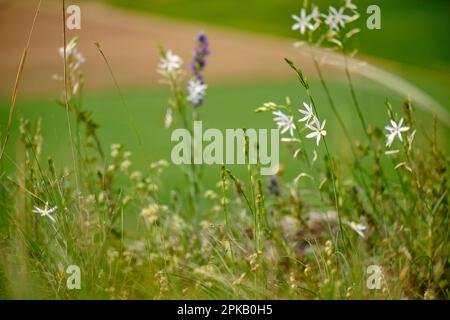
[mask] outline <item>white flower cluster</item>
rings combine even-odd
[[[78,51],[77,47],[78,39],[74,38],[67,44],[64,56],[64,49],[63,47],[59,48],[59,55],[63,60],[66,55],[66,60],[68,61],[68,65],[69,69],[71,69],[75,70],[79,68],[86,61],[83,55]]]
[[[293,116],[288,116],[282,112],[280,111],[276,111],[272,113],[275,117],[274,120],[282,134],[289,132],[291,136],[294,136],[294,131],[296,128],[294,121]]]
[[[183,60],[179,56],[174,54],[171,50],[167,50],[161,57],[160,62],[158,66],[158,72],[169,78],[176,79],[180,72],[183,64]],[[195,107],[201,105],[206,95],[206,91],[208,87],[204,82],[194,77],[190,79],[187,85],[187,96],[186,100],[190,103]],[[172,111],[169,109],[166,114],[165,120],[165,124],[166,128],[171,126],[172,120]]]
[[[306,135],[306,138],[316,138],[316,144],[319,145],[320,139],[328,134],[325,129],[326,119],[321,123],[314,113],[312,105],[308,104],[305,102],[303,103],[305,110],[299,109],[298,111],[302,114],[303,118],[299,119],[298,122],[305,122],[305,127],[311,131],[311,132]],[[286,115],[281,111],[274,111],[273,114],[275,116],[273,120],[281,131],[282,135],[287,132],[294,138],[294,132],[297,128],[294,122],[294,117]]]
[[[206,90],[208,86],[201,81],[197,79],[194,78],[189,81],[188,86],[188,95],[187,99],[192,105],[196,106],[201,104],[206,95]]]
[[[178,56],[174,54],[173,54],[171,50],[168,50],[165,54],[165,55],[161,57],[161,60],[159,66],[158,66],[160,71],[168,73],[173,73],[179,71],[183,63],[182,59]]]
[[[321,124],[317,117],[314,114],[312,105],[310,105],[305,102],[303,104],[305,108],[304,110],[301,109],[297,110],[305,116],[301,119],[299,119],[299,122],[305,122],[305,127],[312,131],[305,138],[316,138],[316,143],[318,147],[321,137],[325,137],[327,134],[326,130],[324,130],[326,123],[325,119]]]
[[[353,0],[346,0],[345,5],[337,9],[331,6],[328,9],[328,14],[320,13],[318,6],[312,6],[311,14],[307,14],[306,8],[302,8],[299,15],[292,15],[292,18],[296,21],[291,30],[298,30],[303,35],[308,29],[314,31],[318,29],[322,23],[328,26],[329,30],[336,32],[344,28],[346,24],[354,21],[358,19],[357,6],[351,2]],[[352,15],[347,14],[347,11],[351,11]],[[320,19],[323,18],[323,21]]]
[[[59,48],[58,52],[61,58],[66,61],[67,69],[67,76],[69,80],[68,82],[70,85],[68,89],[68,93],[74,96],[79,92],[83,85],[84,81],[84,77],[82,72],[81,67],[86,61],[83,55],[79,52],[77,48],[78,42],[78,38],[74,37],[66,46],[65,51],[63,47]],[[54,78],[58,80],[63,80],[62,76],[55,75]]]

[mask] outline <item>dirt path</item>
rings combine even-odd
[[[131,13],[97,4],[81,4],[82,18],[82,27],[80,31],[69,33],[69,38],[75,35],[80,36],[80,48],[87,60],[84,68],[89,88],[99,89],[112,87],[112,82],[105,66],[93,43],[99,41],[112,66],[121,86],[157,86],[158,77],[155,71],[158,61],[157,44],[162,43],[181,55],[186,63],[191,59],[194,41],[199,30],[203,30],[209,35],[213,54],[210,58],[207,71],[207,78],[211,81],[232,81],[238,75],[239,80],[250,80],[264,77],[281,78],[293,75],[284,65],[282,60],[284,56],[296,56],[301,59],[292,47],[291,42],[269,37],[189,23],[184,23],[164,18]],[[62,43],[61,26],[62,26],[60,2],[44,1],[32,39],[31,48],[21,92],[43,92],[59,90],[61,84],[51,79],[54,74],[61,73],[62,62],[57,52]],[[38,1],[0,0],[0,96],[9,95],[12,87],[20,58]]]

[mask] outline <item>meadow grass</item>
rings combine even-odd
[[[55,245],[51,235],[44,236],[45,242],[39,244],[22,230],[15,230],[31,218],[38,233],[51,231],[44,221],[37,221],[27,204],[23,209],[17,207],[19,199],[11,196],[10,189],[18,187],[9,181],[23,169],[23,147],[20,142],[19,123],[15,120],[7,152],[8,158],[2,162],[3,211],[7,216],[2,219],[3,241],[2,290],[4,298],[181,298],[186,291],[190,298],[317,298],[319,288],[327,278],[327,257],[318,244],[311,245],[310,257],[299,257],[291,251],[300,245],[294,231],[278,229],[270,232],[277,234],[273,250],[289,250],[277,259],[279,266],[276,292],[268,292],[259,285],[268,279],[246,279],[251,273],[251,254],[241,251],[240,262],[231,261],[230,241],[222,229],[224,216],[217,201],[222,191],[216,185],[220,178],[219,166],[205,167],[202,179],[203,190],[213,190],[215,195],[203,201],[202,226],[200,231],[189,225],[190,215],[179,208],[186,206],[181,199],[176,215],[169,211],[159,212],[161,224],[147,228],[141,214],[148,200],[139,205],[123,207],[123,220],[115,223],[115,232],[110,235],[93,235],[83,243],[65,244],[64,253],[49,252]],[[102,119],[98,134],[105,148],[114,143],[119,143],[132,153],[130,172],[137,170],[150,174],[149,163],[170,158],[170,132],[163,128],[164,105],[168,95],[164,90],[125,90],[125,100],[143,144],[138,142],[131,123],[115,92],[85,94],[84,103],[89,106],[95,119]],[[254,83],[211,86],[207,100],[207,107],[201,110],[201,115],[209,127],[226,128],[265,128],[273,126],[270,117],[254,114],[254,107],[267,100],[284,101],[286,94],[294,101],[305,100],[295,80],[290,82]],[[65,120],[65,111],[51,98],[18,99],[17,114],[34,124],[41,117],[43,143],[40,157],[41,169],[47,171],[46,157],[52,157],[56,168],[71,168],[71,157]],[[348,278],[332,281],[341,288],[320,293],[320,298],[405,298],[404,288],[398,281],[398,269],[388,271],[393,273],[390,285],[395,286],[396,293],[378,295],[364,288],[364,270],[369,260],[376,264],[387,265],[386,253],[372,248],[369,255],[367,245],[360,240],[353,239],[352,250],[358,250],[358,257],[351,255],[351,259],[369,259],[358,260],[359,267],[353,265]],[[267,195],[268,208],[277,212],[270,215],[270,226],[280,228],[286,223],[294,229],[318,206],[319,213],[322,208],[308,181],[302,181],[299,185],[297,199],[289,197],[287,185],[281,198]],[[365,103],[364,111],[371,124],[382,127],[385,121],[384,97],[391,92],[370,83],[358,82],[358,94]],[[189,183],[180,173],[180,168],[172,165],[167,168],[158,180],[161,184],[158,194],[158,203],[173,203],[175,194],[181,197],[184,189],[189,188]],[[364,140],[364,134],[355,120],[350,97],[343,84],[332,83],[331,88],[344,121],[355,139]],[[83,288],[81,292],[65,289],[65,265],[82,263],[83,275]],[[279,184],[293,180],[302,169],[302,165],[292,158],[292,151],[281,151],[281,162],[284,168]],[[246,210],[238,196],[236,207],[228,209],[235,235],[251,227],[243,214]],[[346,141],[339,134],[329,137],[330,153],[345,162],[351,160]],[[177,238],[178,253],[152,252],[153,241],[163,241],[164,236]],[[306,265],[316,268],[321,280],[313,285],[304,283]],[[121,194],[135,189],[127,176],[118,174],[116,182]],[[431,125],[431,115],[417,110],[417,123],[427,127]],[[326,105],[326,98],[315,80],[311,85],[314,91],[318,91],[317,105]],[[58,217],[72,212],[71,219],[63,224],[79,224],[75,208],[59,212]],[[183,255],[191,273],[179,275],[179,254]],[[195,232],[202,235],[197,244],[186,242],[185,233]],[[397,184],[391,162],[385,161],[383,165],[393,184]],[[448,135],[445,127],[440,127],[440,146],[448,146]],[[238,178],[245,180],[245,169],[241,166],[229,166]],[[328,132],[340,132],[337,121],[329,121]],[[167,259],[174,265],[168,274],[160,274]],[[131,258],[128,247],[135,245],[142,251]],[[168,229],[181,224],[182,233],[174,236]],[[327,108],[321,107],[321,116],[330,119],[333,113]],[[101,246],[106,246],[105,256],[91,256]],[[240,239],[233,250],[242,250],[248,239]],[[353,213],[356,205],[364,207],[365,200],[358,204],[348,204],[347,210]],[[399,113],[401,98],[391,99]],[[209,248],[205,257],[202,247],[194,248],[201,243]],[[25,193],[20,201],[26,203],[32,200]],[[108,262],[107,250],[118,261]],[[303,284],[292,290],[289,281]],[[129,268],[130,275],[118,271],[122,268]],[[104,266],[96,271],[91,264],[100,264]],[[419,291],[407,296],[419,299]],[[63,236],[75,241],[72,232]],[[23,270],[18,274],[12,270],[20,266]],[[115,162],[108,154],[106,163]],[[18,243],[11,249],[13,237]],[[236,283],[246,283],[241,290]],[[356,294],[352,288],[359,283]],[[64,259],[57,258],[54,254],[63,255]],[[396,261],[404,268],[405,262]],[[417,143],[426,143],[423,137]],[[42,261],[45,255],[51,261]],[[370,170],[370,160],[365,166]],[[127,260],[140,259],[138,263]],[[272,273],[269,268],[262,273]],[[395,250],[404,250],[402,245]],[[121,235],[122,227],[127,230]],[[14,258],[24,261],[10,261]],[[155,264],[153,260],[163,259]],[[108,274],[100,276],[98,272]]]
[[[448,129],[435,116],[423,111],[408,98],[398,96],[393,91],[354,77],[347,69],[342,82],[309,81],[294,58],[282,66],[292,69],[292,81],[210,86],[205,105],[195,109],[189,104],[176,60],[173,68],[160,65],[159,71],[171,90],[125,91],[120,88],[113,92],[87,94],[75,39],[62,52],[65,63],[63,95],[47,100],[19,99],[8,145],[0,164],[0,297],[38,299],[351,299],[448,299],[450,294]],[[274,176],[261,177],[258,163],[250,165],[248,137],[245,144],[246,165],[176,166],[170,163],[170,130],[164,130],[164,116],[167,106],[173,109],[173,126],[191,129],[191,119],[203,119],[209,128],[273,128],[272,111],[279,129],[296,127],[283,143],[281,163]],[[74,264],[81,270],[80,287],[73,291],[66,269]],[[297,109],[309,104],[314,112],[303,128]],[[318,142],[307,139],[314,127],[326,121],[326,134],[321,130]],[[160,48],[161,59],[168,59],[169,53]],[[445,90],[439,99],[447,99]],[[395,134],[397,123],[402,131]],[[379,273],[371,275],[374,266]]]

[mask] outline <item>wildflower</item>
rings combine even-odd
[[[392,127],[386,126],[385,129],[389,132],[386,136],[387,138],[386,147],[390,147],[395,139],[395,137],[398,137],[400,141],[403,141],[402,134],[400,133],[408,131],[410,128],[406,126],[402,126],[403,124],[403,119],[402,117],[398,123],[398,125],[394,120],[390,120]]]
[[[207,36],[201,31],[197,39],[197,44],[194,53],[194,59],[190,66],[193,74],[193,78],[189,81],[188,86],[188,96],[187,100],[195,107],[198,107],[202,105],[206,94],[207,85],[204,83],[202,72],[206,65],[206,56],[210,55],[209,46],[209,42]]]
[[[296,23],[292,26],[292,30],[295,31],[295,30],[299,30],[302,35],[304,34],[307,28],[313,31],[314,27],[310,22],[311,18],[311,16],[306,15],[306,9],[302,8],[299,16],[293,15],[292,14],[292,18],[298,23]]]
[[[325,16],[325,22],[329,27],[332,30],[338,31],[340,27],[343,28],[345,27],[345,23],[349,21],[350,17],[349,16],[344,14],[345,7],[340,7],[338,11],[335,7],[329,7],[329,14],[327,15],[323,15],[324,18]]]
[[[168,50],[165,54],[161,59],[161,61],[159,65],[159,67],[162,71],[170,73],[178,71],[181,67],[183,62],[181,58],[178,56],[173,54],[171,50]]]
[[[364,232],[367,228],[363,223],[357,224],[354,222],[350,222],[346,221],[345,223],[352,229],[360,236],[364,239],[365,239],[365,235]]]
[[[204,98],[206,94],[207,85],[201,82],[200,80],[194,78],[189,81],[188,86],[188,95],[187,100],[195,107],[200,106],[203,102]]]
[[[306,115],[301,119],[299,119],[299,122],[304,122],[309,123],[314,116],[313,109],[311,105],[308,105],[305,101],[303,104],[305,108],[304,110],[300,109],[298,111],[304,115]]]
[[[335,17],[331,14],[327,15],[323,14],[322,16],[326,19],[324,21],[327,26],[328,26],[330,30],[338,30],[339,28],[336,21]]]
[[[47,216],[52,222],[56,222],[56,219],[52,216],[49,214],[53,212],[57,209],[57,206],[50,208],[49,207],[48,202],[46,202],[45,205],[44,209],[41,209],[36,206],[34,208],[33,212],[38,214],[41,216]]]
[[[323,121],[321,125],[319,121],[316,116],[315,118],[314,116],[313,125],[307,123],[306,126],[308,128],[313,131],[306,136],[306,138],[314,138],[315,136],[317,145],[318,147],[320,140],[322,136],[325,137],[327,133],[324,129],[326,122],[326,120]]]
[[[344,14],[344,12],[345,8],[341,7],[338,12],[334,7],[330,7],[330,12],[332,12],[335,20],[338,25],[343,28],[345,27],[345,23],[350,20],[350,16]]]
[[[282,111],[277,111],[272,113],[275,115],[274,121],[275,121],[282,134],[287,133],[285,132],[289,131],[290,135],[294,136],[293,130],[297,128],[296,127],[293,120],[293,118],[294,117],[285,115]]]
[[[203,82],[203,77],[201,73],[206,65],[206,57],[210,55],[209,44],[208,37],[202,32],[200,32],[197,39],[197,45],[194,52],[194,59],[190,66],[194,76],[199,81]]]
[[[67,66],[67,76],[69,80],[69,85],[68,92],[72,97],[79,93],[84,83],[84,77],[81,71],[79,70],[81,65],[85,63],[85,59],[83,55],[77,50],[78,38],[74,37],[65,47],[61,47],[58,51],[60,56],[65,62]],[[54,78],[58,80],[63,80],[63,77],[57,76]]]
[[[86,61],[84,57],[78,50],[76,46],[77,46],[78,39],[77,38],[73,38],[66,46],[65,55],[64,54],[64,49],[63,47],[59,48],[59,54],[62,59],[65,57],[69,64],[74,70],[79,68]]]

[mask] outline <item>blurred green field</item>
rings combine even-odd
[[[423,1],[419,0],[399,1],[375,0],[355,0],[362,13],[362,18],[358,23],[362,31],[358,36],[356,46],[364,53],[407,64],[443,71],[450,71],[450,45],[448,41],[450,2],[446,0]],[[224,1],[210,0],[107,0],[107,2],[126,8],[187,20],[199,21],[215,25],[219,25],[261,33],[293,38],[297,36],[296,32],[291,31],[292,20],[290,15],[297,14],[303,1],[285,0],[228,0]],[[367,15],[364,10],[370,5],[377,5],[381,7],[382,23],[382,30],[369,31],[365,26]],[[316,0],[315,2],[323,12],[330,5],[336,6],[345,1],[331,0]]]

